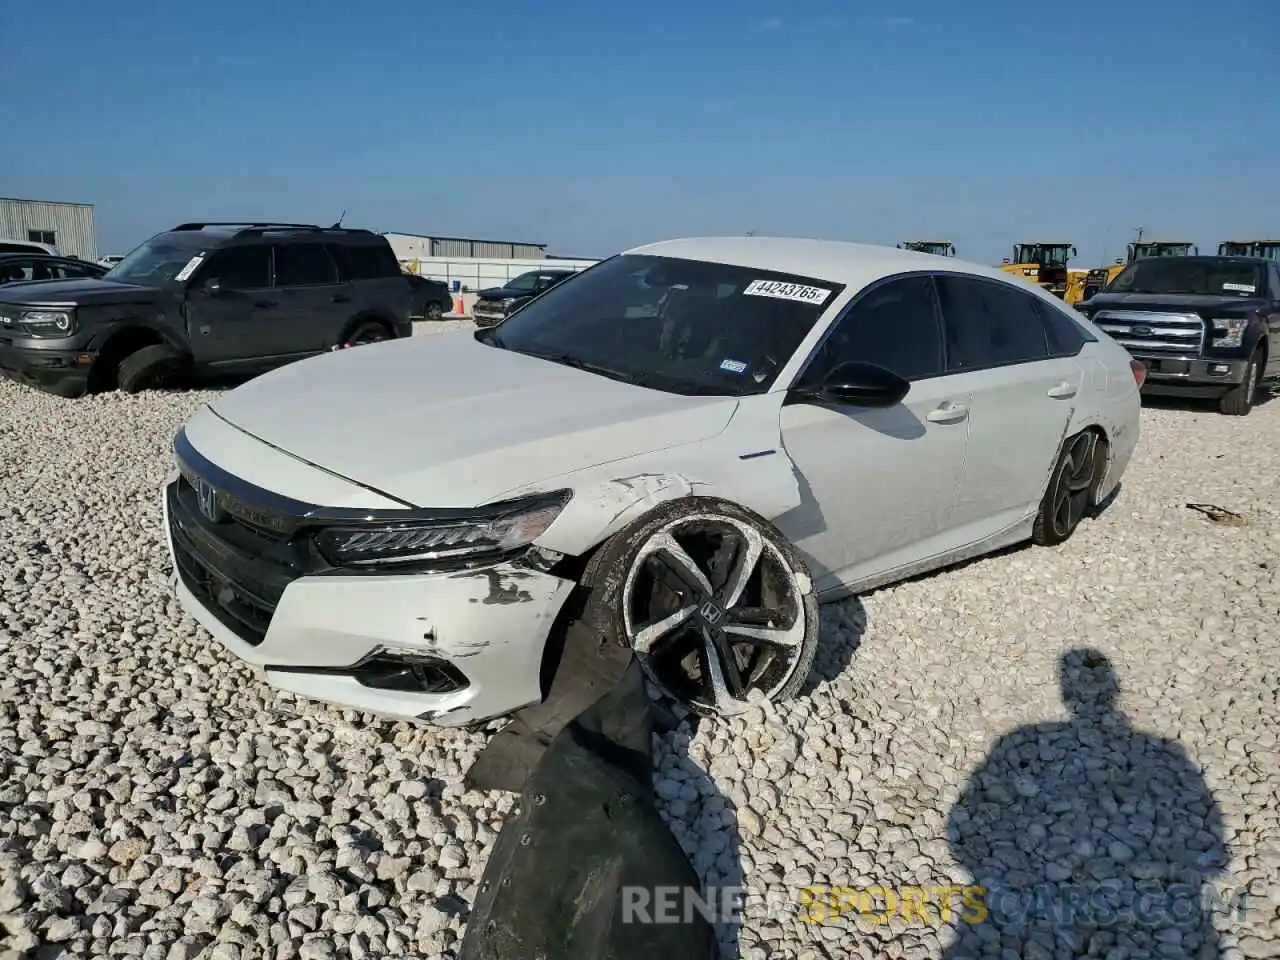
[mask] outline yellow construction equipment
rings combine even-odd
[[[1076,248],[1069,243],[1051,242],[1021,242],[1014,245],[1012,258],[1006,258],[1001,265],[1001,269],[1038,285],[1068,302],[1074,302],[1079,299],[1081,283],[1071,284],[1072,277],[1067,265],[1070,259],[1076,255]]]
[[[1138,260],[1153,257],[1198,255],[1198,246],[1186,241],[1142,241],[1142,229],[1138,230],[1138,239],[1127,245],[1125,259],[1118,259],[1108,266],[1088,270],[1082,293],[1082,299],[1089,299],[1104,288],[1108,284],[1127,266]]]
[[[1280,261],[1280,240],[1253,240],[1249,241],[1227,241],[1219,244],[1218,251],[1219,256],[1253,256]]]
[[[957,255],[954,245],[949,241],[931,241],[905,241],[897,244],[897,248],[936,255],[953,257]]]

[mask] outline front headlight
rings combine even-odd
[[[518,298],[506,298],[501,301],[501,305],[504,310],[509,310],[516,303]]]
[[[1233,348],[1241,345],[1248,322],[1248,318],[1224,318],[1212,320],[1213,332],[1212,346],[1216,347]]]
[[[38,310],[23,312],[20,317],[20,322],[32,335],[44,337],[59,337],[68,335],[72,331],[74,324],[74,317],[71,311],[54,311]]]
[[[570,498],[570,491],[558,491],[495,507],[491,513],[463,519],[353,524],[326,528],[317,535],[316,544],[322,555],[334,566],[368,567],[496,560],[528,546],[554,522]]]

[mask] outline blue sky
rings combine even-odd
[[[70,6],[0,0],[0,71],[7,100],[0,152],[0,195],[95,202],[101,252],[117,253],[181,220],[260,218],[331,222],[346,208],[346,223],[373,229],[537,241],[568,255],[603,256],[638,243],[679,235],[754,232],[890,243],[920,235],[949,236],[967,259],[996,263],[1017,239],[1073,240],[1083,266],[1120,253],[1135,227],[1210,247],[1229,235],[1280,234],[1279,4],[1272,0],[1085,2],[1050,6],[923,0],[895,4],[828,0],[608,3],[597,0],[393,4],[335,2],[179,4],[127,0]]]

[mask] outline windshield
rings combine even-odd
[[[181,234],[161,234],[146,241],[125,256],[105,274],[106,279],[132,284],[150,286],[161,286],[181,283],[187,279],[198,264],[188,266],[191,260],[206,249],[208,238],[194,233],[189,236]]]
[[[539,275],[537,271],[532,271],[518,276],[510,280],[504,285],[506,289],[520,291],[531,291],[535,289],[537,280]]]
[[[1017,246],[1015,258],[1016,263],[1037,263],[1043,266],[1065,266],[1069,258],[1069,245],[1049,245],[1026,244]]]
[[[1258,264],[1217,259],[1188,257],[1176,259],[1168,258],[1150,258],[1139,261],[1128,267],[1115,278],[1107,292],[1122,293],[1170,294],[1246,297],[1257,295],[1263,286],[1262,268]]]
[[[734,396],[765,392],[824,310],[843,289],[843,285],[805,277],[700,261],[624,254],[569,277],[495,327],[478,332],[477,338],[494,346],[578,366],[606,376],[673,393]]]

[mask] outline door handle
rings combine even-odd
[[[254,302],[253,306],[257,309],[268,309],[276,307],[278,305],[276,301],[263,299]]]
[[[928,413],[925,418],[930,422],[946,424],[958,422],[964,420],[968,414],[968,407],[963,404],[947,401]]]
[[[1077,386],[1069,381],[1065,380],[1046,391],[1049,397],[1057,399],[1064,399],[1074,397],[1078,390]]]

